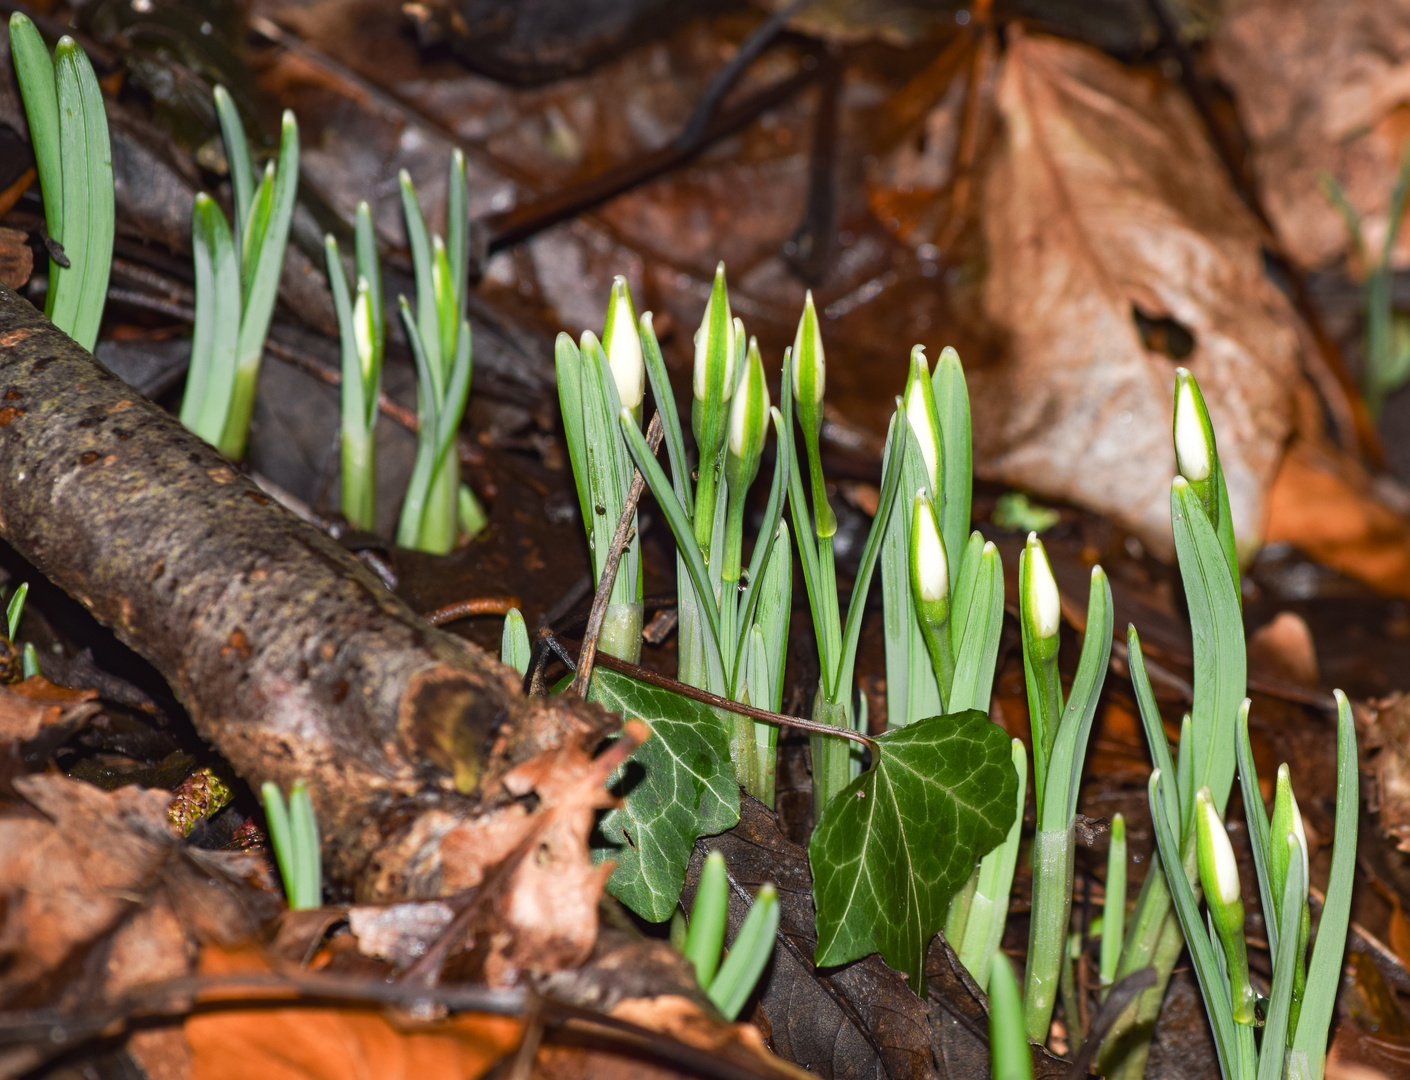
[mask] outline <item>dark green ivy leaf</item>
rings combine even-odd
[[[842,790],[826,808],[809,845],[817,917],[817,966],[841,965],[874,952],[909,978],[911,987],[924,997],[924,957],[930,939],[941,929],[951,898],[970,875],[979,859],[1003,840],[1015,816],[1016,783],[1008,735],[981,712],[974,710],[928,719],[878,737],[873,767]]]
[[[658,922],[669,918],[677,903],[691,853],[698,836],[720,833],[738,823],[739,791],[731,764],[727,730],[715,712],[706,705],[599,667],[594,672],[589,697],[607,709],[644,720],[653,732],[613,783],[613,791],[624,796],[623,806],[606,814],[598,826],[605,843],[594,843],[594,858],[615,860],[618,864],[608,883],[609,891],[643,918]]]

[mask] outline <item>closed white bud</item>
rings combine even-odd
[[[1237,864],[1233,849],[1219,814],[1212,802],[1209,788],[1202,788],[1196,797],[1197,839],[1203,883],[1207,894],[1211,895],[1226,907],[1241,901],[1241,889]]]
[[[825,389],[825,356],[819,325],[810,289],[805,296],[804,310],[797,328],[792,353],[793,386],[795,398],[800,404],[818,404],[823,400]]]
[[[1178,469],[1181,475],[1191,482],[1203,481],[1209,477],[1212,467],[1211,453],[1197,403],[1192,379],[1181,369],[1175,405],[1174,438]]]
[[[626,280],[619,276],[614,279],[604,331],[603,345],[622,406],[636,410],[643,402],[645,375],[643,355]]]
[[[927,602],[943,601],[948,596],[949,580],[948,562],[943,541],[936,526],[933,507],[924,488],[917,490],[914,509],[915,521],[913,532],[914,543],[913,548],[914,571],[921,598]]]
[[[739,394],[735,397],[731,408],[728,442],[728,450],[736,457],[757,456],[766,436],[770,406],[770,398],[755,343],[750,342],[750,362],[746,368]]]
[[[693,379],[693,393],[696,400],[705,401],[709,386],[709,361],[712,344],[710,327],[716,316],[716,305],[722,305],[724,330],[723,353],[725,367],[723,385],[723,399],[728,399],[732,393],[736,342],[736,330],[729,306],[724,277],[724,263],[719,263],[714,283],[701,323],[694,336],[695,356]]]
[[[377,352],[376,330],[370,295],[370,286],[365,278],[360,277],[357,286],[357,293],[352,314],[354,343],[364,381],[370,379]]]
[[[1060,594],[1045,549],[1035,533],[1030,533],[1027,543],[1028,571],[1025,593],[1021,599],[1037,635],[1043,639],[1051,638],[1059,631],[1061,616],[1061,605]]]
[[[1292,788],[1288,766],[1284,762],[1278,769],[1276,783],[1274,805],[1270,827],[1273,848],[1271,860],[1276,887],[1281,889],[1281,883],[1286,881],[1286,854],[1276,849],[1290,833],[1296,838],[1301,854],[1304,889],[1309,885],[1309,853],[1302,817]],[[1276,899],[1281,904],[1281,894]]]
[[[938,467],[940,452],[940,433],[937,429],[933,406],[933,396],[927,363],[922,346],[914,346],[911,356],[912,369],[906,389],[905,406],[908,422],[919,446],[925,466],[926,474],[934,488],[938,489],[939,483]]]

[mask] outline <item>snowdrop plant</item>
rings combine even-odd
[[[261,788],[269,837],[284,885],[289,907],[294,910],[319,908],[322,903],[321,852],[316,816],[306,784],[300,779],[291,787],[287,805],[278,784],[266,781]]]
[[[1271,823],[1266,813],[1248,738],[1248,700],[1243,701],[1237,721],[1237,763],[1272,963],[1271,995],[1260,1001],[1249,983],[1241,882],[1233,851],[1210,789],[1202,786],[1193,796],[1194,840],[1197,885],[1181,873],[1169,876],[1174,904],[1214,1033],[1224,1080],[1320,1080],[1324,1073],[1326,1049],[1349,923],[1359,810],[1356,736],[1349,701],[1336,690],[1338,713],[1337,791],[1333,853],[1328,888],[1309,965],[1304,964],[1311,926],[1308,899],[1308,856],[1305,833],[1286,764],[1280,767]],[[1164,865],[1174,865],[1184,857],[1173,817],[1181,802],[1179,765],[1172,774],[1167,753],[1150,776],[1149,795],[1158,848]],[[1207,919],[1198,911],[1202,889]],[[1262,1035],[1254,1037],[1261,1013]]]
[[[569,454],[596,581],[600,580],[632,478],[632,461],[619,432],[619,416],[626,414],[639,434],[644,387],[644,361],[626,279],[617,276],[611,290],[602,342],[590,331],[583,332],[580,345],[561,332],[555,350],[559,396]],[[642,626],[642,575],[639,541],[634,532],[621,558],[598,644],[607,653],[634,663],[639,658]]]
[[[1128,629],[1131,676],[1147,740],[1155,764],[1165,775],[1163,806],[1176,846],[1161,846],[1159,864],[1147,874],[1135,906],[1115,974],[1117,980],[1147,965],[1156,967],[1158,985],[1142,993],[1108,1037],[1107,1052],[1121,1057],[1106,1063],[1111,1075],[1135,1078],[1143,1073],[1151,1029],[1173,967],[1183,945],[1171,888],[1200,889],[1196,844],[1195,793],[1207,788],[1206,800],[1221,819],[1234,779],[1239,710],[1246,691],[1246,655],[1240,599],[1239,572],[1227,492],[1212,425],[1197,384],[1187,370],[1177,370],[1173,430],[1178,472],[1171,485],[1172,530],[1193,631],[1194,651],[1194,696],[1191,711],[1182,724],[1177,763],[1173,766],[1162,722],[1146,672],[1136,628]]]
[[[669,480],[647,445],[636,413],[624,402],[618,414],[628,450],[662,510],[677,544],[680,681],[732,699],[776,711],[781,707],[792,574],[788,530],[781,519],[793,460],[787,419],[792,399],[785,354],[782,411],[771,405],[758,347],[729,309],[723,264],[719,265],[695,343],[695,364],[692,380],[692,428],[698,453],[695,488],[690,486],[691,471],[669,381],[649,313],[640,318],[640,342],[648,379],[660,417],[672,476]],[[731,755],[740,784],[767,805],[773,805],[777,727],[732,715],[720,721],[732,727]],[[774,426],[779,445],[762,522],[746,569],[743,560],[744,510],[749,489],[758,475],[769,422]]]
[[[6,636],[12,650],[18,645],[17,634],[25,606],[30,585],[26,581],[16,589],[7,605],[6,612]],[[37,651],[31,642],[25,642],[21,652],[21,674],[24,679],[40,674]]]
[[[813,298],[808,292],[793,346],[785,365],[785,382],[791,384],[807,459],[811,491],[811,510],[796,463],[790,468],[790,493],[796,537],[811,609],[821,669],[820,683],[813,704],[813,720],[860,731],[864,718],[852,707],[855,658],[866,596],[902,484],[910,435],[903,408],[892,418],[883,455],[882,484],[878,508],[865,543],[845,623],[841,619],[837,595],[834,555],[835,516],[828,501],[819,448],[826,375],[825,354]],[[814,815],[819,820],[832,797],[859,775],[861,762],[848,739],[816,734],[811,737]],[[791,401],[785,393],[783,428],[791,428]],[[785,453],[795,456],[790,444]],[[909,590],[902,588],[908,604]]]
[[[70,36],[60,38],[52,56],[31,19],[16,11],[9,19],[11,58],[22,96],[44,204],[47,234],[62,247],[62,260],[51,253],[44,314],[58,327],[90,352],[96,344],[110,274],[114,228],[114,193],[111,149],[103,97],[89,58]]]
[[[181,423],[235,461],[244,456],[264,346],[275,305],[297,190],[299,149],[297,123],[291,110],[283,114],[278,162],[268,162],[258,183],[241,120],[229,92],[217,85],[214,96],[230,170],[234,215],[234,234],[219,207],[206,193],[197,194],[193,208],[192,235],[195,260],[195,317],[190,366],[180,414]]]
[[[414,315],[404,296],[399,300],[403,323],[416,365],[418,377],[418,451],[396,534],[399,545],[441,555],[452,550],[463,533],[473,537],[488,521],[472,491],[461,483],[457,436],[469,396],[472,373],[471,328],[465,314],[469,252],[468,194],[463,153],[457,149],[452,155],[449,171],[446,238],[429,234],[408,172],[400,173],[400,191],[415,276],[416,305]]]
[[[723,854],[714,850],[705,860],[687,929],[679,950],[693,964],[699,984],[727,1020],[735,1020],[752,994],[772,955],[780,915],[776,886],[766,882],[760,889],[727,954],[724,950],[729,890],[728,872]]]
[[[375,237],[368,203],[358,204],[355,229],[356,288],[350,293],[336,241],[330,233],[325,238],[326,261],[340,333],[342,372],[341,399],[341,503],[343,515],[355,526],[367,531],[375,531],[377,498],[375,425],[377,420],[385,341],[382,284]]]

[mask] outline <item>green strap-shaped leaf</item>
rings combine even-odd
[[[13,644],[15,639],[25,606],[29,589],[29,583],[25,582],[20,584],[8,603],[6,610],[7,636]]]
[[[766,882],[753,902],[724,962],[709,987],[708,996],[726,1019],[735,1020],[748,1000],[773,953],[780,914],[776,888]]]
[[[624,767],[613,789],[623,796],[623,804],[602,817],[598,828],[606,843],[593,849],[596,859],[613,859],[617,864],[607,886],[615,896],[642,917],[656,923],[669,918],[677,903],[691,852],[698,836],[720,833],[738,822],[739,792],[730,758],[728,734],[711,707],[598,667],[593,674],[590,697],[605,708],[645,720],[653,732]]]
[[[985,544],[975,560],[976,570],[967,617],[964,621],[963,637],[958,646],[950,699],[945,706],[951,711],[974,709],[988,712],[1003,616],[1003,583],[1002,568],[998,551],[990,544]]]
[[[1172,526],[1194,639],[1194,695],[1193,710],[1194,790],[1209,785],[1216,809],[1223,813],[1233,781],[1235,762],[1235,734],[1238,710],[1246,694],[1246,654],[1241,608],[1218,537],[1190,485],[1177,476],[1171,491]]]
[[[693,490],[689,482],[690,468],[674,396],[665,364],[655,333],[652,313],[646,311],[639,319],[639,334],[646,372],[657,409],[662,418],[664,439],[671,468],[673,489],[687,516],[693,520]]]
[[[985,541],[981,532],[974,530],[969,536],[957,557],[947,549],[947,555],[959,564],[959,571],[951,602],[951,645],[957,659],[967,631],[967,622],[972,606],[975,584],[981,564]]]
[[[1356,735],[1350,704],[1341,690],[1335,692],[1338,708],[1338,768],[1334,844],[1327,892],[1308,969],[1305,994],[1292,1044],[1293,1051],[1305,1055],[1315,1077],[1323,1074],[1328,1033],[1337,994],[1351,910],[1352,889],[1356,860],[1359,807],[1359,780]]]
[[[469,258],[469,228],[468,191],[464,153],[458,146],[452,152],[449,170],[447,197],[447,226],[446,243],[447,255],[451,271],[454,300],[451,311],[457,326],[466,319],[467,281]]]
[[[748,626],[754,621],[755,612],[760,599],[759,587],[767,565],[773,561],[774,548],[788,492],[788,463],[791,456],[784,445],[791,435],[782,422],[782,414],[775,409],[772,414],[778,444],[769,495],[748,568],[748,582],[740,606],[741,625]]]
[[[195,257],[196,320],[194,330],[191,369],[180,415],[184,425],[208,442],[217,443],[226,424],[236,373],[236,351],[240,320],[240,269],[235,243],[220,207],[204,192],[197,194],[193,206],[193,245]]]
[[[1300,920],[1306,894],[1300,848],[1295,837],[1288,835],[1280,840],[1292,849],[1280,908],[1282,925],[1293,928],[1293,932],[1284,935],[1281,944],[1274,949],[1272,986],[1267,1008],[1256,1080],[1280,1080],[1283,1076],[1295,979],[1295,970],[1298,964],[1296,928]]]
[[[1053,747],[1044,805],[1040,811],[1039,829],[1067,829],[1073,821],[1090,731],[1108,666],[1112,640],[1113,617],[1110,583],[1099,566],[1093,570],[1090,588],[1086,628],[1078,667]]]
[[[224,86],[216,85],[213,95],[221,130],[231,182],[235,216],[235,235],[241,238],[242,245],[255,193],[251,158],[242,121],[232,97]]]
[[[839,965],[878,951],[889,965],[908,976],[913,991],[925,995],[924,960],[927,943],[941,928],[951,897],[969,876],[980,856],[1001,842],[1014,821],[1016,779],[1008,736],[982,712],[970,712],[928,719],[885,734],[875,741],[873,768],[847,785],[827,806],[808,846],[817,916],[817,966]]]
[[[923,456],[913,430],[907,422],[900,485],[903,512],[893,512],[884,534],[880,559],[883,608],[888,726],[897,727],[943,712],[940,687],[919,622],[912,597],[910,580],[911,514],[904,511],[917,491],[924,490],[934,499],[935,494],[927,477]]]
[[[356,346],[352,303],[336,240],[331,233],[325,236],[325,260],[339,331],[342,380],[340,389],[342,424],[345,431],[352,425],[365,430],[366,409],[364,399],[364,381]]]
[[[416,319],[430,367],[435,376],[433,384],[438,399],[443,395],[444,368],[440,350],[439,326],[433,275],[431,244],[414,186],[408,172],[404,169],[399,172],[399,185],[406,231],[411,254],[416,290]]]
[[[368,282],[370,307],[374,326],[374,341],[377,345],[376,365],[380,373],[385,334],[384,296],[376,236],[368,203],[362,200],[356,209],[355,230],[355,259],[357,275]],[[376,408],[376,400],[369,402],[369,414]]]
[[[1128,624],[1128,661],[1131,678],[1148,747],[1154,767],[1167,777],[1175,777],[1177,773],[1172,761],[1163,723],[1146,671],[1139,637],[1134,624]],[[1184,835],[1179,797],[1174,784],[1168,782],[1160,786],[1162,797],[1166,799],[1166,814],[1179,835]]]
[[[95,346],[104,306],[111,262],[114,226],[114,197],[110,141],[101,90],[85,52],[67,35],[56,46],[54,64],[60,123],[59,128],[62,162],[63,218],[62,233],[56,237],[63,245],[71,266],[61,270],[50,286],[55,297],[50,319],[89,351]]]
[[[883,457],[882,483],[878,508],[864,545],[844,626],[839,669],[833,684],[831,699],[836,701],[844,694],[850,699],[857,647],[867,595],[881,549],[881,542],[901,492],[902,467],[904,462],[903,439],[909,437],[909,424],[905,421],[903,409],[893,416]],[[830,590],[835,602],[835,585]]]
[[[505,618],[502,632],[500,657],[501,662],[517,671],[522,676],[526,675],[531,658],[532,651],[524,618],[518,608],[511,608]]]
[[[1020,842],[1028,763],[1024,744],[1015,738],[1011,743],[1012,761],[1016,779],[1014,820],[1003,842],[982,858],[964,922],[964,933],[956,948],[957,953],[978,984],[987,985],[995,955],[999,949],[1007,917],[1009,900]]]
[[[1184,875],[1177,871],[1165,875],[1191,957],[1214,1035],[1222,1074],[1228,1080],[1239,1079],[1240,1039],[1233,1013],[1221,951],[1215,948],[1199,911],[1197,898]],[[1182,866],[1180,845],[1166,811],[1170,798],[1159,789],[1167,784],[1160,769],[1155,769],[1149,779],[1148,794],[1161,860],[1164,866],[1174,868]]]
[[[33,22],[24,14],[15,11],[10,18],[10,51],[30,130],[30,139],[44,202],[47,229],[51,237],[57,239],[63,235],[63,175],[61,151],[59,109],[54,66],[48,49]],[[46,304],[46,313],[52,310],[54,291],[51,287]],[[57,265],[50,260],[50,282],[54,282]]]
[[[399,311],[417,371],[420,407],[418,413],[417,452],[399,520],[397,544],[406,548],[415,548],[418,544],[436,459],[436,448],[439,442],[437,409],[428,389],[433,378],[428,357],[415,320],[405,297],[399,298]]]
[[[1270,826],[1261,791],[1248,733],[1249,700],[1245,699],[1239,711],[1237,737],[1238,769],[1246,819],[1250,833],[1250,844],[1253,854],[1260,895],[1261,911],[1268,912],[1274,911],[1269,864]],[[1278,919],[1265,919],[1270,951],[1275,955],[1279,952]]]
[[[957,586],[960,569],[958,556],[970,530],[972,487],[972,443],[970,405],[963,368],[956,350],[948,346],[941,350],[931,377],[933,391],[940,423],[944,455],[942,505],[940,509],[941,535],[951,560],[949,566],[952,593]]]

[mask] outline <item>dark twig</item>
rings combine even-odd
[[[522,606],[519,598],[515,596],[473,598],[450,604],[427,613],[423,617],[434,626],[439,626],[465,618],[490,615],[505,616],[511,610]]]
[[[757,720],[820,734],[846,738],[860,743],[874,750],[876,741],[859,732],[784,714],[775,713],[717,695],[604,653],[595,657],[597,665],[649,684],[715,707]],[[545,630],[540,633],[552,640],[552,634]],[[583,667],[579,659],[579,671]]]
[[[645,487],[644,475],[635,468],[624,505],[616,526],[591,609],[575,675],[569,691],[581,698],[586,696],[597,651],[597,644],[621,557],[635,533],[634,521],[638,503]],[[661,414],[656,412],[647,430],[647,443],[653,455],[659,450],[663,437]]]
[[[672,144],[678,149],[688,151],[702,142],[712,119],[726,95],[753,62],[785,27],[789,20],[812,0],[794,0],[778,10],[754,31],[725,66],[718,71],[697,102],[684,128]]]

